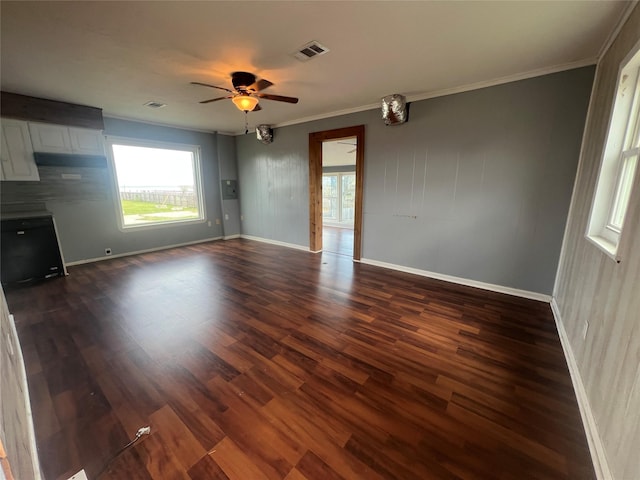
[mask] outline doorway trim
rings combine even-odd
[[[354,230],[353,260],[359,261],[361,257],[363,186],[364,158],[364,151],[365,129],[364,125],[336,129],[310,133],[309,138],[309,209],[310,251],[315,252],[322,251],[322,230],[323,226],[322,217],[322,142],[329,140],[336,140],[355,137],[357,141],[356,150],[356,188],[355,197]]]

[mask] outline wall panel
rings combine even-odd
[[[589,119],[585,132],[585,142],[579,169],[554,293],[562,322],[575,357],[613,478],[619,480],[640,478],[640,457],[638,453],[640,436],[640,201],[630,205],[626,228],[631,240],[622,254],[624,260],[617,264],[584,238],[608,127],[620,63],[640,38],[640,9],[637,5],[619,35],[599,63]],[[582,333],[587,322],[589,326],[585,339]]]

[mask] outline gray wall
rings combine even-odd
[[[99,258],[105,256],[105,248],[111,248],[114,255],[223,236],[222,225],[215,225],[215,218],[222,218],[219,179],[217,143],[215,134],[197,132],[109,118],[105,118],[105,134],[110,135],[189,144],[201,146],[202,177],[207,218],[212,219],[212,226],[208,227],[207,223],[167,226],[160,228],[123,232],[118,228],[111,169],[82,169],[83,180],[76,182],[59,182],[60,172],[75,173],[75,168],[47,167],[40,169],[44,182],[2,182],[2,206],[43,202],[46,208],[54,214],[65,261],[72,262]]]
[[[602,442],[613,479],[623,480],[640,478],[640,341],[640,183],[635,185],[635,201],[630,204],[624,228],[628,240],[621,251],[622,261],[618,264],[584,238],[591,207],[615,92],[619,65],[631,49],[640,39],[640,7],[636,7],[612,45],[600,61],[585,136],[585,144],[580,162],[554,295],[560,314],[562,325],[567,335],[597,428],[597,434]],[[587,335],[583,337],[584,325],[588,322]]]
[[[299,245],[308,245],[309,238],[308,185],[308,135],[309,130],[307,125],[297,125],[278,129],[274,133],[274,142],[268,145],[260,143],[254,135],[237,136],[236,141],[240,187],[240,204],[242,217],[242,234]]]
[[[218,134],[217,138],[217,142],[219,165],[219,177],[222,181],[227,180],[238,180],[235,140],[233,136],[222,135]],[[225,237],[235,236],[240,234],[240,204],[239,199],[222,199],[223,216],[222,221]]]
[[[308,247],[308,133],[361,124],[366,125],[363,236],[363,258],[549,295],[552,290],[579,152],[594,68],[587,67],[469,92],[411,103],[409,123],[398,126],[384,126],[378,110],[374,110],[276,129],[272,145],[262,145],[252,136],[237,137],[238,165],[242,196],[243,234],[300,245]]]

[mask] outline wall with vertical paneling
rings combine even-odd
[[[14,478],[38,480],[41,478],[36,449],[30,405],[28,403],[28,389],[21,348],[19,342],[12,317],[9,313],[5,298],[4,293],[0,288],[0,390],[2,397],[0,404],[0,438],[6,452]]]
[[[221,181],[230,180],[238,180],[235,141],[233,136],[217,134],[217,141],[219,172],[219,177]],[[240,234],[240,214],[239,199],[226,199],[222,198],[222,212],[223,216],[222,221],[224,236],[226,238],[236,236]]]
[[[640,204],[638,195],[630,206],[625,226],[625,233],[629,240],[623,252],[621,264],[617,264],[584,238],[606,137],[620,62],[640,39],[640,7],[636,7],[612,45],[599,62],[588,122],[585,132],[585,143],[579,166],[554,294],[561,322],[569,340],[597,429],[597,434],[603,445],[608,465],[614,480],[640,479],[640,334]],[[586,321],[589,325],[586,337],[582,337]]]
[[[308,133],[360,124],[366,127],[363,234],[363,258],[537,293],[550,294],[552,290],[579,152],[594,68],[586,67],[497,86],[411,103],[408,123],[396,126],[384,126],[379,109],[275,129],[273,144],[263,145],[251,135],[237,137],[243,234],[305,246],[309,246],[308,191]]]

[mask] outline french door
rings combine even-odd
[[[340,172],[338,173],[327,173],[323,174],[322,187],[322,216],[324,224],[348,227],[353,227],[355,214],[356,178],[355,172]]]

